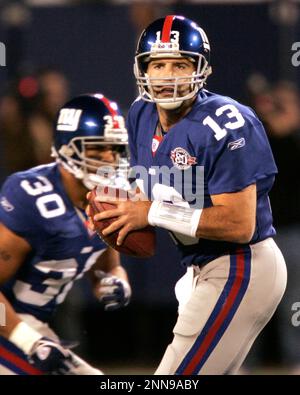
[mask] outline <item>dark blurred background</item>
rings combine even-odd
[[[43,0],[11,1],[0,0],[0,41],[6,45],[6,67],[0,67],[0,181],[13,172],[48,162],[52,136],[52,123],[57,110],[69,97],[86,92],[98,91],[119,102],[125,114],[137,94],[132,70],[137,37],[152,20],[170,14],[181,14],[198,22],[205,30],[211,43],[213,74],[208,81],[208,89],[234,98],[252,106],[265,124],[280,172],[271,195],[275,223],[278,229],[278,242],[287,259],[290,281],[287,295],[275,317],[257,343],[244,368],[243,372],[281,372],[300,373],[300,329],[292,325],[292,304],[300,300],[300,255],[298,238],[300,234],[300,180],[298,171],[300,158],[300,101],[299,96],[300,68],[292,65],[292,45],[300,40],[299,1],[288,0],[266,1],[229,0],[141,1],[112,0],[102,1]],[[160,231],[156,256],[146,261],[123,258],[133,287],[133,301],[125,310],[106,314],[92,297],[85,279],[75,287],[53,323],[59,334],[68,339],[78,339],[81,343],[78,349],[79,354],[111,373],[153,372],[172,336],[172,328],[175,322],[177,306],[173,289],[178,278],[183,274],[178,255],[168,235]]]

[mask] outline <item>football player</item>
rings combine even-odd
[[[133,104],[129,112],[127,125],[132,166],[136,169],[137,183],[149,200],[115,202],[116,208],[96,215],[95,220],[118,216],[117,220],[104,230],[104,234],[119,230],[118,244],[121,244],[128,231],[144,227],[148,224],[164,228],[170,231],[182,254],[182,264],[188,268],[186,274],[177,284],[175,290],[179,305],[179,316],[173,331],[175,336],[167,349],[155,374],[231,374],[238,370],[257,336],[272,316],[284,292],[286,284],[286,268],[283,256],[273,240],[274,231],[268,193],[272,186],[277,170],[263,126],[251,109],[230,98],[205,90],[205,83],[212,70],[210,63],[210,45],[205,31],[194,22],[182,16],[169,15],[150,24],[142,33],[138,42],[134,68],[140,96]]]
[[[116,103],[112,102],[101,94],[87,94],[75,98],[62,107],[57,118],[54,135],[53,154],[56,162],[16,173],[7,178],[2,188],[0,200],[0,301],[6,312],[6,326],[0,326],[0,374],[102,374],[72,352],[62,340],[47,325],[58,304],[62,303],[75,280],[79,279],[88,271],[91,277],[95,296],[103,303],[106,310],[111,310],[126,305],[129,301],[131,292],[126,273],[120,264],[119,256],[116,251],[109,248],[92,232],[86,226],[86,193],[95,185],[126,185],[126,175],[128,166],[127,153],[128,138],[123,118]]]

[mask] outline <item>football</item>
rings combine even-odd
[[[156,241],[155,228],[151,226],[148,226],[143,229],[132,231],[128,233],[121,246],[117,246],[118,231],[112,233],[106,236],[103,235],[102,231],[107,227],[116,219],[111,218],[100,221],[93,221],[96,231],[99,236],[105,243],[121,253],[135,257],[146,258],[153,256],[155,252]],[[89,197],[90,213],[92,217],[96,214],[104,211],[114,209],[116,205],[106,202],[100,202],[95,200],[97,193],[97,188],[93,188]],[[128,199],[128,194],[126,191],[118,189],[105,187],[105,196],[113,197],[124,199]]]

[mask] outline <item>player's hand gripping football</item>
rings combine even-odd
[[[98,298],[101,303],[104,307],[104,310],[109,311],[115,310],[125,306],[129,303],[131,296],[131,288],[128,282],[125,280],[113,275],[111,275],[100,270],[94,272],[96,276],[99,280],[98,291],[97,289]]]
[[[71,352],[60,344],[46,337],[43,337],[34,344],[30,353],[28,357],[29,361],[33,366],[47,375],[69,375],[73,374],[72,370],[76,368],[77,364],[73,357]]]
[[[100,202],[108,202],[115,205],[115,209],[109,210],[99,213],[94,216],[94,221],[99,221],[112,218],[117,218],[113,223],[103,230],[103,235],[106,236],[118,230],[117,246],[121,246],[123,242],[129,232],[135,230],[142,229],[149,225],[148,218],[148,214],[151,205],[151,201],[145,199],[145,196],[140,194],[141,198],[136,194],[133,199],[123,200],[118,200],[104,196],[98,196],[94,199]],[[89,223],[89,228],[95,229],[90,218]],[[89,205],[86,210],[88,217],[90,214]],[[89,199],[89,194],[87,196]]]

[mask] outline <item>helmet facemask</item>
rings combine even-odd
[[[135,60],[134,71],[140,96],[143,100],[156,103],[167,109],[174,109],[178,107],[186,100],[193,98],[203,86],[207,78],[212,72],[208,62],[202,54],[197,54],[193,52],[184,51],[174,52],[160,52],[154,54],[151,50],[151,52],[141,54],[136,56]],[[192,74],[185,76],[159,77],[149,77],[146,71],[147,63],[152,60],[169,58],[176,59],[185,58],[196,63],[196,69]],[[154,87],[158,86],[160,87],[165,86],[172,86],[174,90],[172,97],[164,98],[159,98],[155,97]],[[178,96],[181,86],[190,85],[189,93],[183,96]]]

